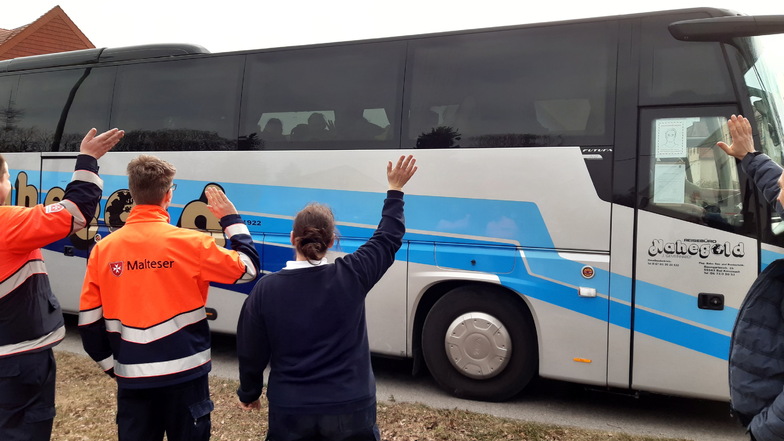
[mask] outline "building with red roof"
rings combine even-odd
[[[19,57],[93,48],[93,44],[82,32],[59,6],[55,7],[33,22],[13,29],[6,29],[0,28],[0,61]]]

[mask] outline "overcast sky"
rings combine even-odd
[[[196,1],[166,0],[53,0],[25,0],[5,7],[0,15],[0,28],[10,29],[29,24],[58,4],[93,43],[97,47],[114,47],[153,43],[191,43],[203,46],[212,52],[218,52],[415,34],[422,33],[549,21],[711,5],[751,15],[784,14],[784,0],[752,0],[744,2],[724,0],[643,0],[622,2],[603,0],[538,1],[534,0],[480,0],[471,2],[464,0],[391,0],[383,2],[368,0],[243,0]]]

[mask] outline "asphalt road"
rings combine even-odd
[[[591,390],[577,384],[538,379],[517,398],[503,403],[488,403],[455,398],[440,390],[427,372],[415,377],[411,375],[411,362],[374,357],[373,364],[377,382],[377,394],[379,401],[418,402],[432,407],[448,409],[463,409],[475,412],[528,421],[616,432],[704,441],[744,441],[748,439],[739,424],[730,418],[727,403],[647,394],[636,397]],[[233,379],[238,378],[234,336],[213,335],[213,375]],[[55,349],[84,354],[73,317],[67,319],[67,338]]]

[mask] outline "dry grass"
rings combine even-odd
[[[490,441],[513,440],[540,441],[631,441],[666,440],[624,434],[567,428],[500,418],[459,410],[434,409],[418,404],[379,402],[378,407],[378,422],[384,441]],[[57,401],[57,416],[54,423],[52,441],[99,441],[116,439],[115,413],[116,403],[116,386],[114,381],[99,371],[88,357],[56,351],[58,366]],[[212,439],[232,441],[262,440],[266,430],[266,406],[259,412],[250,413],[237,408],[235,391],[238,385],[236,381],[210,377],[211,396],[216,405],[212,417]]]

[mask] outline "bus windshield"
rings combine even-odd
[[[782,122],[781,117],[784,110],[784,62],[779,58],[784,46],[784,35],[754,37],[751,40],[757,55],[754,65],[747,70],[745,76],[745,81],[754,110],[762,151],[781,165],[784,160],[784,153],[782,149]]]

